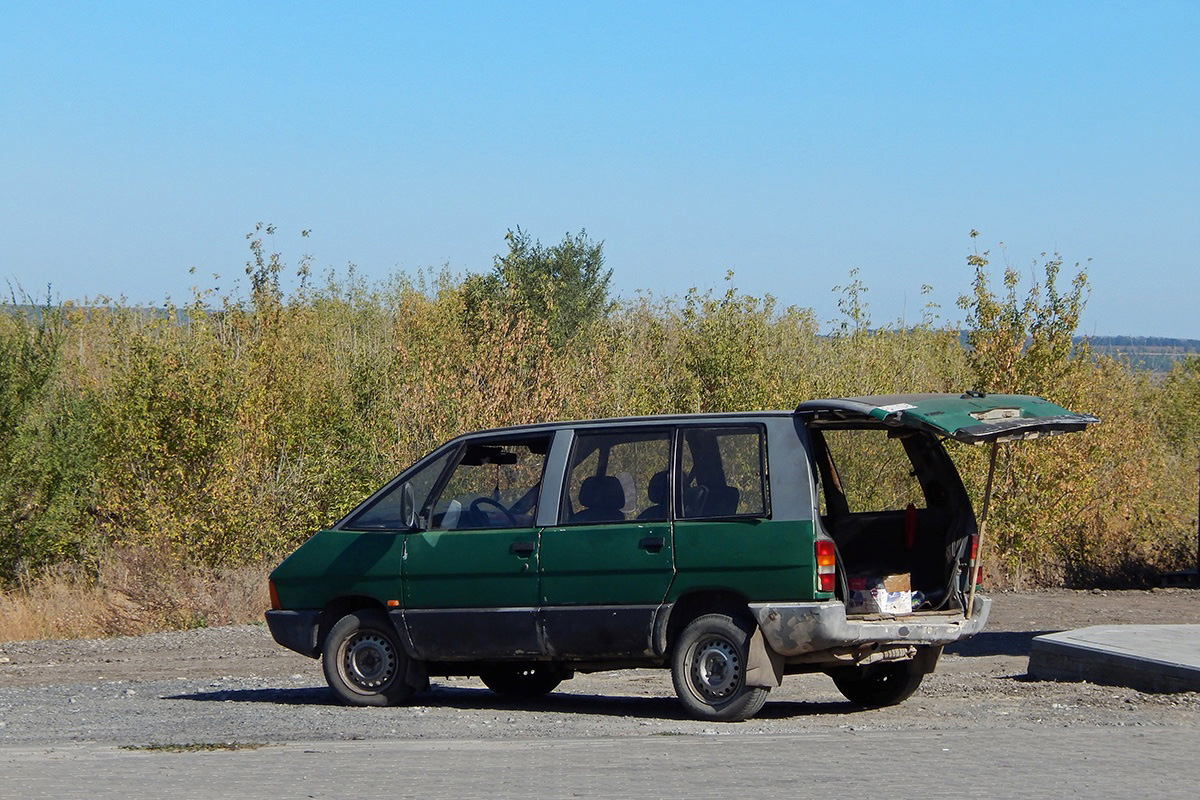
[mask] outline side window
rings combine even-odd
[[[392,486],[388,491],[377,498],[367,507],[347,523],[347,528],[360,529],[398,530],[403,527],[401,505],[401,489],[405,481],[401,481]],[[431,492],[444,470],[452,453],[446,453],[429,462],[407,476],[406,482],[410,484],[414,493],[415,507],[419,512],[426,506]]]
[[[765,442],[763,430],[757,426],[685,428],[681,431],[676,503],[677,515],[679,519],[697,519],[736,516],[766,516],[769,512],[769,499],[765,478]]]
[[[658,522],[667,520],[669,499],[668,478],[670,455],[670,431],[639,431],[583,433],[576,436],[568,472],[559,522],[564,525],[606,523],[629,521]]]
[[[840,493],[844,498],[845,509],[848,513],[903,510],[910,504],[923,509],[926,505],[925,494],[916,476],[916,470],[899,437],[889,437],[884,429],[831,429],[822,431],[829,460],[830,479],[823,494]],[[824,497],[823,512],[842,505],[842,497]]]
[[[436,530],[463,530],[528,527],[533,525],[544,466],[550,440],[547,435],[516,441],[474,441],[462,449],[458,460],[432,506],[429,528]]]

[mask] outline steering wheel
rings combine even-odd
[[[479,497],[472,501],[469,507],[469,511],[482,517],[486,518],[486,514],[478,507],[485,504],[492,506],[501,511],[511,524],[511,527],[519,527],[518,522],[510,510],[494,499],[487,497]]]

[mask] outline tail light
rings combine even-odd
[[[269,594],[272,610],[278,610],[282,608],[281,602],[280,602],[276,587],[272,579],[268,581],[269,587]]]
[[[978,587],[983,583],[983,577],[984,573],[982,564],[978,563],[979,547],[980,536],[977,534],[970,536],[970,551],[968,565],[973,569],[973,573],[967,579]]]
[[[816,540],[815,545],[815,553],[816,557],[818,590],[822,592],[835,592],[836,567],[836,550],[832,540]]]

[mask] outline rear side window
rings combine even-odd
[[[669,492],[670,431],[637,431],[581,433],[576,436],[568,472],[559,521],[560,525],[618,523],[627,521],[662,522],[668,519]]]
[[[764,430],[758,426],[726,427],[690,427],[681,429],[677,477],[676,514],[678,519],[697,519],[742,516],[769,516],[769,497],[765,479],[766,452]]]

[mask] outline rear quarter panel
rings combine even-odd
[[[749,601],[786,600],[801,601],[814,599],[815,581],[814,531],[812,521],[781,521],[752,518],[709,521],[676,522],[675,529],[676,578],[672,586],[671,602],[693,591],[709,589],[730,590],[745,596]]]

